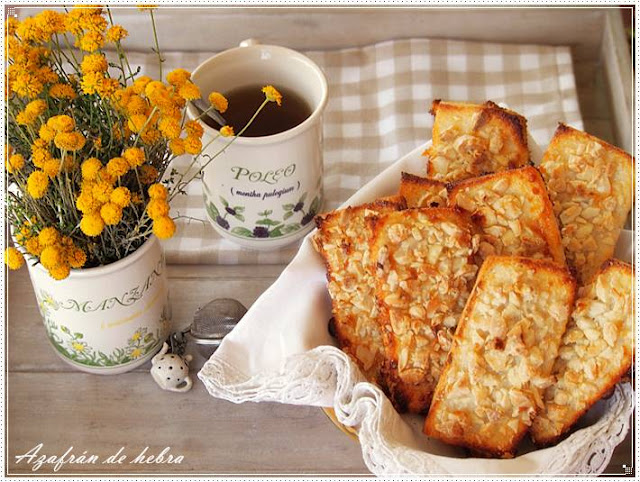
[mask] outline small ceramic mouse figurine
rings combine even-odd
[[[192,355],[187,355],[183,357],[173,353],[166,353],[169,349],[169,345],[165,342],[160,352],[153,357],[152,362],[152,367],[150,371],[153,378],[162,389],[177,392],[185,392],[191,389],[193,383],[189,375],[189,368],[188,364],[192,359]]]

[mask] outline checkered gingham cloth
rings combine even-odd
[[[432,99],[478,102],[489,100],[507,105],[527,118],[530,132],[539,145],[547,145],[559,120],[582,129],[569,47],[497,44],[447,40],[409,39],[385,42],[365,47],[339,50],[305,52],[326,74],[329,86],[329,99],[324,118],[325,211],[335,208],[386,167],[431,137],[432,117],[428,112]],[[245,249],[221,238],[207,222],[199,183],[192,183],[186,195],[177,197],[172,206],[172,214],[205,220],[201,222],[182,218],[177,221],[177,235],[164,244],[168,263],[211,264],[283,264],[289,262],[298,249],[299,243],[274,251],[258,251]],[[178,67],[192,70],[214,52],[188,53],[166,53],[165,72]],[[131,53],[128,58],[148,75],[157,76],[157,60],[154,54]],[[184,170],[189,158],[176,160],[174,167]]]

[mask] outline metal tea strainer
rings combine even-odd
[[[192,323],[186,330],[173,333],[170,338],[171,352],[180,356],[184,354],[187,342],[192,341],[196,344],[198,352],[206,359],[210,358],[225,337],[236,325],[247,312],[247,308],[238,301],[230,298],[220,298],[212,301],[197,309]]]

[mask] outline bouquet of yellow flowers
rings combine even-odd
[[[170,215],[169,201],[203,172],[198,162],[202,148],[203,126],[196,120],[185,120],[185,102],[201,98],[199,88],[192,82],[188,71],[179,68],[167,74],[166,83],[133,72],[121,43],[128,31],[115,23],[108,7],[75,7],[68,12],[45,11],[21,21],[9,17],[6,25],[8,145],[5,164],[8,175],[7,210],[17,247],[5,250],[5,261],[11,269],[17,269],[24,264],[23,254],[42,264],[54,279],[65,279],[72,268],[91,267],[108,264],[123,258],[140,247],[152,233],[161,239],[171,238],[176,226]],[[173,172],[164,176],[172,159],[186,153],[194,156],[190,167],[197,167],[195,174]],[[222,113],[228,108],[224,95],[214,92],[209,95],[210,108]],[[280,102],[279,93],[270,86],[264,89],[266,97],[258,112],[270,101]],[[151,18],[162,79],[162,62],[152,8],[147,5]],[[117,52],[117,60],[110,63],[102,50],[107,45]],[[225,126],[219,131],[222,136],[234,136],[233,127]]]

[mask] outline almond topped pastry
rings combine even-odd
[[[593,136],[560,123],[540,164],[540,170],[546,183],[556,216],[560,225],[562,240],[568,264],[576,270],[579,284],[587,284],[605,260],[612,257],[621,230],[631,207],[633,192],[633,158],[625,152]]]
[[[432,146],[424,152],[429,159],[427,165],[427,177],[440,181],[455,181],[478,176],[485,173],[502,171],[508,169],[522,167],[528,164],[530,158],[528,148],[526,119],[515,112],[502,108],[490,101],[480,104],[473,104],[435,100],[432,105],[431,112],[435,117],[433,129]]]
[[[314,246],[324,259],[327,270],[328,289],[332,302],[333,317],[330,323],[330,330],[337,340],[340,348],[354,359],[368,379],[380,383],[380,371],[384,356],[380,330],[377,320],[377,307],[375,301],[375,280],[370,269],[371,260],[369,246],[371,227],[367,219],[371,216],[399,210],[405,207],[404,200],[398,196],[354,207],[349,207],[315,217],[318,231],[312,240]]]
[[[481,241],[479,247],[479,254],[483,259],[490,255],[516,255],[535,258],[551,259],[564,266],[565,258],[558,227],[544,182],[536,168],[529,166],[454,183],[449,191],[449,204],[461,208],[470,213],[474,222],[481,228]]]
[[[404,172],[402,172],[399,194],[405,198],[408,208],[425,207],[446,207],[447,203],[448,193],[446,187],[446,183],[418,176]]]
[[[603,265],[590,284],[581,289],[576,305],[564,335],[552,373],[557,381],[545,391],[543,409],[534,420],[531,431],[534,442],[541,445],[547,445],[556,441],[593,405],[617,383],[630,370],[634,349],[633,318],[633,269],[631,265],[612,259]]]
[[[478,269],[472,262],[474,239],[469,221],[455,210],[447,208],[422,208],[389,213],[376,217],[371,253],[375,265],[376,297],[379,309],[378,318],[383,338],[386,362],[384,372],[388,394],[398,411],[425,412],[430,405],[432,394],[446,360],[455,328]]]
[[[537,412],[543,408],[544,390],[553,382],[551,372],[573,303],[575,294],[575,282],[567,269],[551,261],[519,257],[491,256],[484,261],[460,319],[446,366],[442,372],[424,428],[426,434],[451,444],[467,447],[483,455],[502,457],[513,457],[518,443],[528,430]]]

